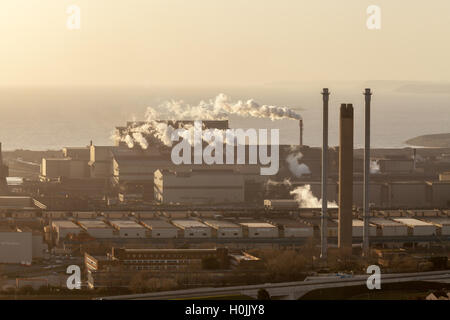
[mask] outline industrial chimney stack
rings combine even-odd
[[[342,104],[340,110],[340,132],[339,163],[339,202],[338,225],[338,246],[342,254],[351,254],[352,246],[352,222],[353,168],[353,140],[354,114],[352,104]]]
[[[7,175],[7,169],[6,165],[3,164],[2,153],[2,146],[0,141],[0,195],[7,195],[8,193],[7,183],[6,179]]]
[[[327,221],[328,217],[327,212],[327,208],[328,200],[327,202],[328,170],[328,105],[330,92],[329,92],[328,88],[324,88],[322,92],[323,100],[323,135],[322,158],[322,180],[321,184],[322,190],[322,202],[321,225],[321,258],[326,260],[327,256],[327,230],[328,232]]]
[[[366,257],[369,253],[370,246],[369,241],[369,221],[370,217],[369,196],[370,195],[369,190],[370,168],[370,115],[371,97],[372,93],[370,88],[366,88],[364,93],[365,99],[365,138],[364,161],[364,177],[363,210],[363,219],[364,223],[363,232],[363,253]]]
[[[299,137],[299,146],[302,147],[303,145],[303,121],[301,118],[299,121],[300,136]]]

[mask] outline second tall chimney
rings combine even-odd
[[[339,159],[339,202],[338,225],[338,246],[342,254],[351,254],[352,248],[352,217],[353,173],[353,137],[354,115],[352,104],[342,104],[340,110],[340,136]]]

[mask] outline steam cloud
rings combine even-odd
[[[176,133],[176,128],[161,120],[222,120],[227,119],[229,115],[238,115],[243,117],[266,118],[273,120],[286,119],[300,120],[301,116],[293,110],[285,107],[260,105],[252,99],[245,102],[241,101],[233,102],[224,94],[219,94],[214,100],[202,101],[196,106],[192,106],[181,101],[170,101],[163,104],[156,108],[149,107],[146,112],[145,118],[146,118],[145,124],[129,126],[118,138],[126,143],[129,148],[133,148],[136,145],[140,145],[142,149],[147,149],[149,145],[148,136],[167,146],[172,146],[171,136]],[[192,130],[193,126],[189,124],[184,124],[179,127],[188,130]]]
[[[380,166],[377,161],[373,160],[371,161],[370,162],[370,173],[372,174],[376,174],[380,172]]]
[[[295,200],[299,203],[299,207],[304,208],[321,208],[322,206],[322,199],[319,200],[318,198],[314,196],[311,190],[311,186],[310,185],[306,185],[304,186],[298,187],[289,193],[293,195]],[[328,202],[328,207],[331,208],[337,208],[337,204],[334,202]]]
[[[294,176],[298,178],[299,177],[310,174],[311,172],[309,168],[306,164],[302,163],[299,163],[299,161],[303,156],[304,155],[300,152],[296,153],[298,154],[290,154],[286,159],[287,164],[288,162],[289,169]]]

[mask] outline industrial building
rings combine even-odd
[[[410,158],[402,157],[392,157],[390,158],[381,158],[375,159],[380,168],[380,172],[385,173],[393,173],[408,174],[413,172],[414,168],[414,160]]]
[[[352,236],[355,237],[363,237],[363,233],[364,223],[362,220],[357,219],[353,219],[352,222]],[[377,234],[377,228],[375,225],[371,224],[369,224],[369,236],[376,236]]]
[[[309,238],[314,236],[314,231],[313,226],[309,225],[309,224],[294,220],[290,219],[284,219],[277,218],[273,219],[270,219],[269,222],[274,225],[278,226],[279,230],[283,230],[282,231],[285,238],[296,237],[300,237]]]
[[[413,182],[410,181],[406,182],[395,181],[397,182],[391,182],[388,184],[389,192],[389,197],[388,206],[395,208],[407,208],[424,207],[428,206],[431,202],[429,189],[429,185],[425,181]]]
[[[207,225],[211,227],[213,231],[212,235],[213,237],[222,238],[242,238],[243,234],[241,226],[226,220],[204,220],[203,222]]]
[[[78,223],[89,235],[95,238],[113,238],[114,236],[114,229],[101,220],[79,220]]]
[[[408,232],[407,226],[401,223],[383,218],[377,217],[373,217],[375,218],[370,218],[370,223],[377,226],[377,227],[380,231],[380,236],[407,236]]]
[[[181,271],[190,272],[202,270],[204,259],[215,259],[221,268],[226,269],[229,264],[229,257],[227,248],[205,249],[142,249],[120,248],[112,248],[111,253],[106,256],[96,256],[85,253],[85,264],[87,275],[89,288],[108,287],[126,287],[130,285],[130,281],[135,275],[137,271],[145,270],[154,274],[170,271],[173,272]]]
[[[239,222],[243,229],[244,237],[253,238],[275,238],[279,236],[279,231],[277,227],[269,223],[263,222],[254,221],[251,221],[247,222]]]
[[[393,220],[397,222],[401,223],[407,226],[409,230],[411,235],[416,236],[428,236],[435,235],[436,233],[436,226],[431,223],[412,218],[394,218]]]
[[[31,230],[24,230],[16,228],[2,227],[0,229],[0,263],[17,264],[23,264],[28,265],[32,264],[33,259],[42,258],[45,247],[43,241],[42,234],[35,233]]]
[[[59,220],[57,221],[53,221],[52,223],[52,227],[56,233],[57,235],[57,241],[60,241],[65,238],[70,234],[74,235],[78,235],[82,230],[80,226],[76,225],[74,222],[66,220]]]
[[[171,221],[173,225],[174,225],[182,230],[184,238],[210,238],[211,236],[211,228],[208,226],[199,221],[191,219],[177,219]]]
[[[442,217],[429,217],[422,219],[425,221],[431,223],[437,227],[440,231],[440,235],[444,235],[445,236],[450,235],[450,218]]]
[[[433,206],[439,208],[446,208],[450,207],[450,181],[432,181],[434,182],[429,182],[430,187],[431,185],[431,190],[432,194],[431,196],[432,200],[431,201]]]
[[[49,181],[55,179],[63,178],[78,179],[88,178],[90,174],[89,173],[87,162],[83,160],[68,158],[43,158],[41,168],[41,179],[44,181]]]
[[[235,203],[244,202],[244,179],[242,175],[232,170],[199,170],[179,171],[159,170],[154,173],[155,178],[154,182],[155,194],[155,199],[164,204],[176,203],[183,204],[204,204],[227,203]]]
[[[109,220],[110,223],[118,232],[119,237],[124,238],[144,238],[147,236],[146,233],[146,229],[141,225],[131,220]]]
[[[161,219],[147,219],[149,220],[145,220],[141,221],[142,225],[143,225],[150,230],[150,234],[152,238],[166,238],[168,239],[173,238],[177,238],[178,236],[178,228],[166,221]]]

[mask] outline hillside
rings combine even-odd
[[[446,133],[442,134],[436,134],[424,135],[413,138],[406,141],[406,143],[413,146],[432,147],[437,147],[446,148],[450,147],[450,133]]]

